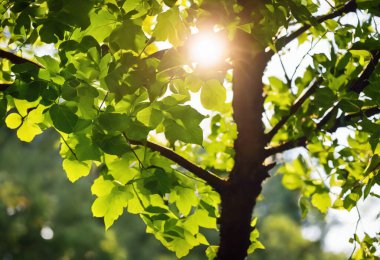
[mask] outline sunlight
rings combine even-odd
[[[220,64],[225,60],[226,56],[226,51],[227,47],[226,40],[215,32],[199,32],[201,33],[194,34],[192,39],[190,40],[189,51],[190,60],[200,66],[205,67],[213,67]]]

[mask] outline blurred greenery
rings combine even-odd
[[[138,217],[124,214],[110,230],[106,233],[101,219],[92,218],[90,209],[93,199],[90,190],[92,178],[83,178],[73,186],[67,179],[62,169],[57,147],[57,136],[50,131],[30,143],[20,143],[13,133],[3,128],[0,133],[0,258],[4,260],[19,259],[132,259],[145,260],[165,260],[176,259],[174,253],[169,252],[152,236],[145,233],[145,226]],[[344,255],[336,255],[323,252],[320,241],[310,241],[302,237],[301,222],[297,205],[298,194],[284,189],[281,184],[280,176],[274,176],[265,186],[262,200],[258,205],[256,213],[259,217],[260,240],[268,250],[258,250],[248,259],[335,259],[345,259]],[[190,260],[203,259],[205,247],[199,247],[184,259]],[[308,223],[318,226],[324,232],[323,218],[312,213],[314,223]],[[216,232],[209,234],[217,244]]]

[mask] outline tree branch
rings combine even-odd
[[[372,59],[358,79],[351,84],[348,88],[349,91],[353,91],[359,94],[359,93],[363,91],[365,87],[369,84],[369,79],[379,62],[380,56],[380,50],[376,50],[371,52],[373,58]]]
[[[317,23],[321,24],[322,23],[327,20],[335,18],[344,14],[347,13],[356,11],[357,7],[356,0],[351,0],[344,5],[344,6],[329,14],[323,16],[317,17],[316,18]],[[304,25],[300,28],[289,35],[281,38],[276,41],[275,45],[277,50],[279,51],[289,43],[295,39],[308,30],[313,26],[309,24],[305,24],[307,25]]]
[[[8,60],[14,64],[20,64],[29,63],[34,65],[39,68],[43,68],[43,66],[33,61],[26,59],[15,54],[7,51],[3,50],[0,49],[0,58],[6,59]],[[0,92],[3,92],[7,90],[13,83],[1,83],[0,86]]]
[[[275,147],[273,147],[271,148],[266,151],[266,155],[269,156],[279,153],[298,147],[306,146],[306,142],[307,140],[305,136],[303,136],[299,138],[298,139],[287,142]]]
[[[323,82],[323,78],[319,78],[314,81],[314,82],[304,94],[296,100],[289,110],[289,114],[283,117],[267,134],[267,138],[268,142],[272,139],[277,132],[283,127],[290,117],[295,114],[305,101],[313,94],[314,94],[319,85]]]
[[[0,84],[0,92],[3,92],[7,90],[12,84],[5,83],[1,83],[3,84]]]
[[[21,57],[13,53],[5,51],[0,49],[0,58],[2,58],[6,59],[10,61],[14,64],[18,64],[29,63],[33,64],[38,67],[40,68],[44,68],[39,64],[37,63],[27,59]]]
[[[343,115],[336,119],[334,125],[327,129],[328,132],[332,132],[336,131],[339,127],[346,127],[348,122],[354,119],[363,115],[370,117],[375,115],[380,114],[380,107],[370,107],[372,108],[365,109],[353,114]],[[290,141],[276,147],[271,148],[267,150],[267,155],[269,156],[274,154],[283,152],[297,147],[306,146],[307,138],[303,136],[295,140]],[[326,115],[317,125],[316,129],[321,129],[329,120],[334,113],[335,107],[329,111]]]
[[[380,56],[380,50],[376,50],[371,52],[374,57],[364,70],[358,79],[354,81],[348,86],[347,91],[353,91],[359,94],[361,92],[369,85],[369,79],[372,74],[375,70],[379,62]],[[267,156],[282,152],[299,146],[306,146],[306,137],[300,137],[299,139],[287,142],[279,146],[271,148],[266,151]],[[336,111],[339,107],[339,102],[334,105],[326,115],[317,123],[316,130],[321,130],[332,118],[335,115]],[[363,113],[363,110],[358,113],[348,115],[344,115],[337,119],[336,120],[334,125],[326,131],[335,131],[337,128],[347,126],[343,123]],[[273,137],[274,135],[286,122],[282,123],[283,119],[268,133],[268,137]],[[368,115],[373,115],[377,114],[378,108],[371,108],[371,110],[364,110],[367,113],[372,112]],[[286,119],[287,121],[290,116],[287,116]],[[274,133],[274,128],[278,128]],[[281,122],[282,125],[278,126]]]
[[[363,115],[367,117],[369,117],[380,114],[380,108],[378,107],[373,107],[363,110],[360,111],[360,112],[347,115],[342,115],[338,118],[337,119],[335,123],[332,127],[328,129],[329,132],[333,132],[337,130],[338,128],[342,127],[346,127],[350,121],[358,117],[362,117]]]
[[[222,191],[227,182],[217,176],[198,166],[171,150],[167,148],[154,143],[148,141],[145,143],[140,142],[127,139],[129,143],[135,145],[142,145],[147,147],[154,151],[159,152],[163,156],[176,163],[180,166],[192,173],[199,178],[205,181],[218,192]]]

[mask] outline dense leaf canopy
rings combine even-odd
[[[380,183],[379,126],[380,43],[377,24],[380,13],[380,0],[335,1],[299,0],[269,1],[197,0],[186,1],[158,0],[91,0],[85,1],[63,0],[19,0],[2,2],[0,7],[1,21],[0,117],[9,128],[15,129],[20,140],[29,142],[48,128],[54,128],[61,136],[60,152],[68,179],[73,182],[90,174],[96,177],[91,189],[96,198],[92,207],[93,216],[103,218],[107,229],[125,212],[139,214],[147,226],[147,232],[152,234],[179,257],[185,256],[194,246],[210,244],[202,233],[203,228],[218,229],[217,220],[221,215],[220,205],[229,212],[228,196],[242,196],[249,184],[253,192],[245,197],[254,201],[260,192],[261,184],[271,168],[274,174],[283,174],[284,187],[301,190],[300,208],[304,217],[312,205],[325,214],[329,208],[352,210],[361,198],[380,197],[371,189]],[[230,52],[225,62],[209,69],[194,63],[188,56],[193,28],[213,34],[222,34],[229,43]],[[288,43],[311,46],[303,59],[293,66],[293,75],[288,74],[291,61],[283,60],[282,56],[298,47],[287,50]],[[374,246],[378,238],[367,236],[362,240],[357,235],[353,241],[361,246],[354,256],[360,259],[373,255],[376,250]],[[274,76],[265,78],[263,89],[261,84],[264,70],[272,57],[280,59],[286,75],[284,80]],[[296,147],[305,147],[308,152],[291,162],[284,163],[278,154]],[[258,240],[258,232],[255,228],[250,235],[249,253],[262,246]],[[206,251],[210,259],[216,255],[217,248],[212,246]],[[314,51],[321,41],[327,46],[322,52]],[[227,217],[221,217],[220,228],[228,224]],[[249,222],[254,203],[248,206]],[[229,228],[221,232],[221,247],[224,237]]]

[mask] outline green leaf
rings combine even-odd
[[[163,120],[163,114],[161,111],[151,107],[151,106],[148,107],[143,109],[138,112],[136,116],[139,121],[152,129],[156,128]]]
[[[98,197],[102,197],[107,195],[111,193],[112,190],[115,186],[113,182],[109,180],[105,180],[103,176],[101,176],[96,179],[91,187],[91,191],[93,195],[95,195]]]
[[[63,160],[63,168],[65,171],[69,180],[74,183],[76,181],[80,178],[88,175],[90,172],[91,167],[92,163],[91,161],[83,161],[83,162],[75,160],[74,160],[67,159]]]
[[[178,123],[174,120],[169,119],[165,119],[163,123],[165,128],[165,135],[169,142],[173,145],[177,140],[182,141],[188,143],[192,143],[201,145],[203,140],[203,133],[199,126],[198,127],[190,128],[186,128],[179,119]]]
[[[165,135],[171,144],[178,140],[189,143],[202,144],[203,140],[203,132],[200,126],[201,122],[205,117],[196,110],[190,106],[186,105],[187,106],[174,106],[167,109],[163,106],[167,113],[168,118],[165,119],[163,123],[165,127]]]
[[[193,215],[192,215],[188,218],[194,218],[196,222],[200,226],[205,228],[214,229],[216,228],[216,218],[209,216],[209,213],[205,210],[198,208]]]
[[[89,14],[89,15],[91,22],[91,26],[86,29],[86,30],[81,32],[81,34],[85,35],[89,35],[95,38],[97,42],[104,42],[105,38],[109,36],[116,22],[116,17],[108,11],[107,11],[103,9],[99,10],[92,10]]]
[[[185,84],[189,90],[195,93],[196,92],[198,92],[203,84],[203,81],[199,78],[196,76],[192,74],[191,74],[187,76],[185,80]]]
[[[132,193],[126,189],[115,185],[112,181],[106,180],[101,176],[94,182],[92,189],[93,194],[98,196],[91,207],[93,215],[96,217],[103,217],[106,229],[110,228],[114,222],[123,212],[124,208],[128,206],[128,201],[134,197]]]
[[[78,160],[82,161],[93,160],[100,161],[101,153],[99,147],[95,145],[91,139],[82,133],[81,135],[76,135],[76,139],[77,143],[75,146],[75,152],[78,159]]]
[[[291,174],[285,174],[282,179],[282,183],[286,189],[293,190],[301,188],[304,184],[302,179],[301,179],[299,175]]]
[[[131,158],[128,158],[130,157],[124,155],[123,157],[115,159],[114,158],[108,163],[107,164],[108,169],[108,173],[113,176],[114,179],[123,185],[127,184],[128,182],[132,180],[140,174],[138,170],[134,168],[130,167],[135,164],[136,159],[135,157]]]
[[[221,112],[225,111],[226,91],[226,90],[219,80],[207,80],[202,88],[200,98],[201,96],[201,102],[204,108],[211,110],[219,111]]]
[[[70,133],[74,132],[76,124],[77,124],[78,120],[78,116],[71,111],[67,106],[63,105],[59,105],[55,104],[49,109],[49,113],[52,120],[55,128],[65,133]]]
[[[187,28],[185,26],[181,16],[180,15],[178,8],[173,7],[167,11],[158,15],[157,20],[157,24],[154,30],[153,35],[157,41],[164,41],[168,40],[173,46],[177,46],[181,44],[184,40],[187,32]]]
[[[38,135],[42,133],[41,127],[40,129],[39,123],[43,122],[44,121],[44,117],[43,112],[45,108],[44,106],[40,105],[40,106],[29,109],[25,116],[23,117],[21,126],[20,124],[17,131],[17,137],[22,141],[27,142],[31,142],[34,138],[37,134]],[[11,117],[6,119],[8,125],[9,123],[11,127],[15,127],[19,122],[21,118],[13,113],[14,114],[10,114]]]
[[[141,27],[130,20],[125,20],[117,29],[113,31],[109,37],[110,39],[111,47],[117,50],[120,49],[128,50],[132,50],[138,53],[142,51],[146,43],[147,39],[143,32]]]
[[[115,135],[108,135],[103,132],[98,130],[99,129],[94,129],[93,132],[93,136],[92,140],[94,144],[95,144],[103,151],[108,154],[112,155],[116,155],[120,157],[124,154],[131,151],[130,145],[129,145],[125,139],[121,134]]]
[[[322,193],[316,193],[312,196],[311,201],[312,205],[316,207],[320,212],[325,214],[332,204],[331,199],[328,192],[324,192]]]
[[[209,246],[206,250],[206,255],[208,259],[208,260],[212,260],[216,258],[219,247],[220,246]]]
[[[144,0],[128,0],[130,1],[125,1],[122,7],[126,13],[133,12],[135,12],[134,13],[131,18],[134,19],[138,18],[146,14],[150,8],[149,2]]]
[[[52,56],[46,55],[41,57],[36,56],[36,58],[38,61],[38,62],[42,64],[45,69],[51,73],[58,73],[60,70],[59,62],[51,57]]]
[[[306,218],[308,212],[309,212],[310,204],[309,200],[306,197],[302,196],[301,198],[300,196],[299,202],[299,206],[301,210],[301,218],[304,219]]]
[[[172,7],[176,4],[177,0],[164,0],[164,2],[167,6]]]
[[[188,188],[184,188],[177,186],[170,194],[170,201],[171,203],[175,202],[178,209],[183,216],[187,216],[190,213],[192,206],[196,206],[198,202],[198,199],[193,189]]]
[[[372,172],[376,169],[380,167],[380,156],[376,154],[374,155],[373,155],[368,164],[366,168],[363,173],[365,176]]]
[[[169,248],[175,252],[177,258],[181,258],[184,256],[188,255],[189,251],[195,246],[191,244],[190,244],[188,240],[187,240],[179,238],[173,240]]]
[[[98,118],[99,125],[105,130],[109,132],[115,132],[117,131],[122,132],[127,130],[128,129],[128,125],[132,122],[131,118],[126,114],[116,113],[102,113]]]
[[[22,141],[27,142],[31,142],[37,134],[38,135],[42,133],[42,131],[39,126],[32,121],[30,121],[27,117],[25,120],[24,118],[23,124],[18,128],[17,133],[18,138]]]
[[[250,236],[250,241],[251,243],[247,251],[248,254],[252,254],[256,249],[265,249],[264,245],[259,241],[258,242],[259,232],[256,227],[251,233]]]

